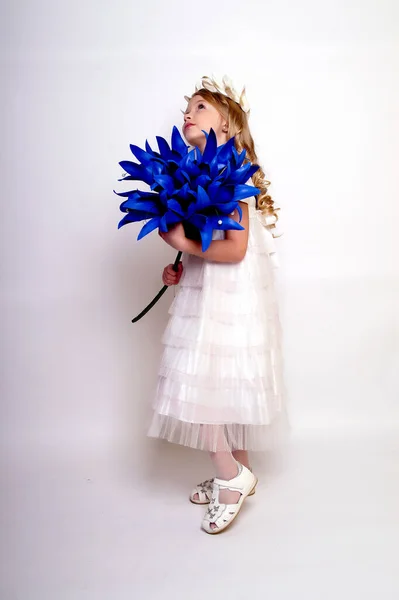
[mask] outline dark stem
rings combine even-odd
[[[168,288],[169,286],[165,285],[156,296],[148,305],[142,312],[133,319],[132,318],[132,323],[134,323],[141,319],[158,301],[162,296]],[[178,270],[178,265],[180,261],[182,255],[182,251],[179,251],[173,266],[173,269],[176,273]]]

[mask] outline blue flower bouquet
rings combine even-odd
[[[150,186],[150,191],[135,190],[116,194],[125,198],[119,209],[126,214],[119,223],[118,228],[129,223],[146,220],[138,235],[138,240],[157,228],[162,232],[166,232],[178,223],[182,223],[186,237],[201,241],[203,253],[209,248],[214,230],[243,229],[241,225],[229,216],[236,208],[241,221],[242,212],[238,202],[259,193],[259,189],[245,183],[256,171],[259,167],[246,161],[246,150],[238,153],[234,145],[234,137],[218,147],[215,132],[211,129],[209,134],[205,133],[207,140],[203,153],[197,148],[190,150],[182,138],[177,128],[173,127],[170,146],[164,138],[157,136],[158,152],[152,150],[147,141],[144,150],[134,145],[130,145],[131,151],[140,164],[130,161],[123,161],[119,163],[126,173],[119,181],[130,180],[142,181]],[[138,321],[159,299],[167,289],[166,284],[154,299],[132,322]],[[180,251],[173,266],[176,271],[182,253]]]

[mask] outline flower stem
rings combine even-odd
[[[168,288],[170,286],[164,285],[162,289],[160,291],[155,297],[147,306],[142,312],[133,319],[132,318],[132,323],[134,323],[141,319],[158,301],[162,296]],[[176,273],[178,270],[178,265],[183,252],[179,251],[173,266],[173,269]]]

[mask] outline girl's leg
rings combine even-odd
[[[227,456],[227,458],[222,455],[224,453],[218,452],[214,454],[215,458],[213,459],[213,455],[211,452],[211,458],[214,465],[214,469],[217,473],[219,467],[219,470],[224,472],[223,464],[231,465],[232,461]],[[234,459],[250,469],[251,468],[249,462],[248,451],[241,450],[237,450],[232,452]],[[229,469],[228,467],[228,471],[233,473],[231,477],[219,477],[225,479],[230,479],[237,474],[237,469]],[[198,494],[194,494],[194,499],[199,500]]]
[[[216,433],[216,451],[209,453],[214,467],[215,476],[221,479],[228,480],[232,479],[237,476],[239,471],[236,460],[233,455],[228,446],[223,427],[219,426]],[[219,501],[223,504],[233,504],[238,502],[240,497],[240,492],[224,489],[220,490]]]
[[[238,475],[238,469],[236,461],[230,451],[219,451],[215,452],[211,452],[210,454],[215,473],[215,476],[221,479],[228,480],[232,479]],[[219,501],[223,504],[233,504],[237,503],[241,495],[239,492],[226,489],[221,489],[219,496]]]
[[[239,462],[250,469],[248,453],[246,450],[238,450],[231,452],[226,449],[226,442],[222,426],[218,430],[218,447],[221,449],[210,453],[210,454],[216,476],[222,479],[229,480],[235,477],[238,472],[237,466],[235,461]],[[238,492],[234,492],[227,490],[221,490],[219,499],[222,503],[231,504],[238,502],[240,495]],[[197,493],[193,499],[199,499]]]
[[[237,450],[232,452],[233,455],[236,460],[245,466],[249,469],[251,468],[250,465],[249,460],[248,451],[244,450]]]

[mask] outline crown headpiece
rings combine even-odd
[[[205,89],[211,92],[219,93],[229,98],[238,104],[247,115],[250,111],[250,107],[246,96],[245,85],[240,94],[235,89],[232,80],[226,75],[224,75],[221,81],[214,77],[203,76],[197,83],[195,89],[195,93],[201,89]],[[191,97],[185,96],[187,103]]]

